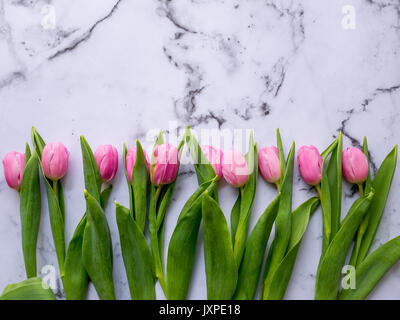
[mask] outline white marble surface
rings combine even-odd
[[[70,168],[64,182],[66,201],[66,237],[68,241],[85,208],[79,135],[84,134],[93,147],[106,143],[117,145],[121,155],[123,141],[132,146],[137,137],[148,147],[151,143],[145,140],[148,131],[155,128],[169,129],[171,120],[181,129],[189,124],[195,129],[253,129],[259,146],[275,144],[275,128],[280,127],[286,150],[294,139],[298,146],[311,143],[323,150],[342,129],[345,147],[359,144],[365,134],[368,138],[374,169],[400,139],[400,0],[366,0],[282,1],[260,0],[237,1],[224,0],[134,0],[0,0],[0,157],[10,150],[23,151],[25,142],[30,140],[30,129],[33,124],[47,141],[63,141],[70,151]],[[0,288],[11,282],[23,280],[24,271],[20,240],[18,193],[8,188],[2,173],[0,179]],[[315,274],[321,247],[321,209],[312,218],[301,248],[286,299],[313,299]],[[399,196],[400,175],[397,171],[382,222],[375,241],[374,247],[400,234]],[[167,218],[166,243],[171,235],[179,212],[184,202],[196,187],[196,178],[190,165],[183,165]],[[123,300],[130,297],[122,261],[113,205],[111,200],[106,212],[112,233],[115,259],[114,273],[117,296]],[[42,218],[38,243],[38,265],[57,264],[49,225],[46,199],[43,192]],[[369,297],[375,299],[400,299],[400,265],[396,264]],[[206,297],[202,244],[200,244],[189,299],[202,299]],[[251,227],[274,196],[274,188],[259,180]],[[128,204],[128,194],[123,173],[119,170],[111,199]],[[296,169],[293,202],[295,207],[313,193],[300,179]],[[236,191],[221,182],[221,205],[228,218]],[[342,24],[344,5],[354,6],[356,15],[356,29],[343,29]],[[45,14],[40,13],[47,4],[56,12],[55,29],[44,28],[42,24]],[[356,197],[348,185],[344,185],[344,212]],[[97,298],[95,291],[91,287],[88,298]],[[160,299],[164,298],[159,286],[156,293]]]

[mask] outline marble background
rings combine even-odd
[[[68,241],[85,209],[79,135],[84,134],[93,147],[106,143],[117,145],[121,155],[123,142],[131,146],[138,137],[148,148],[152,143],[148,137],[151,129],[162,128],[172,134],[189,124],[195,129],[253,129],[259,147],[275,144],[275,128],[280,127],[286,151],[294,139],[298,147],[304,144],[314,144],[322,151],[342,129],[344,136],[344,146],[359,146],[365,134],[368,138],[374,171],[400,138],[400,0],[325,0],[321,1],[221,0],[0,0],[0,159],[10,150],[24,151],[24,142],[30,140],[30,129],[33,124],[47,141],[62,141],[70,151],[70,168],[63,182],[66,196],[66,237]],[[9,283],[23,280],[25,276],[21,249],[18,194],[8,187],[1,172],[0,177],[0,290]],[[287,299],[313,299],[315,274],[321,247],[321,213],[320,208],[312,218],[304,239],[287,293]],[[397,171],[374,247],[400,234],[400,216],[399,207],[400,175]],[[196,177],[190,164],[182,166],[166,224],[166,245],[172,232],[183,203],[196,188]],[[106,211],[112,233],[115,261],[114,272],[117,297],[124,300],[130,297],[122,261],[113,205],[111,200]],[[43,192],[42,220],[38,243],[38,268],[48,264],[57,265],[49,223],[46,199]],[[368,298],[377,299],[400,299],[400,264],[396,264]],[[202,299],[206,296],[202,241],[201,239],[189,299]],[[275,195],[274,188],[259,180],[251,227]],[[128,192],[121,169],[115,180],[111,198],[128,205]],[[293,205],[297,206],[314,193],[300,179],[296,169]],[[228,219],[237,191],[221,182],[221,205]],[[343,8],[346,4],[354,7],[356,16],[355,29],[342,28]],[[349,185],[344,184],[343,211],[347,210],[356,197]],[[98,297],[91,286],[88,297],[94,299]],[[164,299],[161,289],[157,287],[158,298]],[[47,18],[55,13],[55,25]]]

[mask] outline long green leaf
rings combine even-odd
[[[246,184],[241,188],[240,211],[240,215],[235,235],[235,240],[233,246],[235,259],[237,266],[240,266],[243,256],[247,239],[250,218],[255,196],[257,182],[258,172],[258,163],[257,148],[254,142],[253,136],[253,132],[251,132],[249,140],[249,150],[245,157],[249,168],[250,173],[249,178]]]
[[[367,229],[366,230],[360,247],[357,261],[357,265],[361,263],[367,256],[372,244],[379,226],[388,197],[397,162],[397,145],[386,157],[379,168],[372,182],[372,187],[375,191],[375,196],[368,211],[369,220]]]
[[[220,208],[217,202],[207,194],[204,194],[202,204],[202,213],[204,228],[204,250],[206,271],[207,293],[208,300],[224,300],[231,299],[235,291],[237,280],[237,267],[235,262],[231,240],[227,223],[223,213]]]
[[[295,144],[293,143],[286,162],[286,168],[281,185],[281,197],[279,205],[279,208],[275,224],[275,236],[267,257],[264,270],[264,274],[261,289],[261,298],[263,298],[269,290],[269,287],[273,278],[274,274],[285,255],[287,251],[290,239],[290,235],[291,225],[292,197],[293,172],[295,148]]]
[[[130,210],[116,203],[116,216],[120,239],[121,249],[128,280],[131,295],[132,299],[139,300],[155,300],[155,276],[153,262],[150,248],[149,247],[142,231],[135,220],[130,216]]]
[[[85,268],[84,269],[83,263],[82,250],[84,234],[85,229],[87,220],[87,215],[85,213],[78,225],[69,244],[67,251],[65,262],[65,271],[63,283],[66,297],[69,300],[81,300],[85,299],[87,291],[87,287],[89,282],[89,278]]]
[[[233,298],[237,300],[249,300],[254,298],[259,280],[263,261],[270,233],[278,211],[279,206],[280,194],[278,195],[265,210],[263,214],[259,219],[250,235],[246,245],[243,260],[240,266],[237,287]]]
[[[147,193],[148,189],[149,175],[143,150],[141,144],[137,139],[136,144],[137,151],[136,154],[136,160],[132,172],[132,184],[134,200],[134,206],[135,210],[134,215],[136,222],[143,234],[146,222],[147,206]]]
[[[210,192],[215,189],[217,182],[215,179],[201,184],[185,204],[179,216],[178,221],[171,238],[168,249],[167,270],[167,276],[166,280],[167,294],[168,299],[175,300],[182,300],[187,298],[188,291],[193,268],[200,224],[202,216],[202,196],[206,190]]]
[[[331,212],[331,194],[329,182],[327,174],[325,168],[325,160],[323,160],[322,168],[321,189],[321,203],[323,219],[323,236],[322,255],[324,255],[332,239],[331,234],[331,225],[332,221]]]
[[[381,279],[400,258],[400,235],[384,244],[367,256],[361,264],[356,269],[356,289],[342,289],[338,299],[345,300],[358,300],[365,299]]]
[[[37,240],[40,222],[41,206],[41,195],[40,188],[39,167],[38,169],[39,162],[35,150],[27,163],[23,174],[20,195],[20,207],[21,227],[22,245],[27,278],[36,277],[37,273],[36,250]]]
[[[100,299],[109,300],[115,300],[115,295],[112,270],[113,268],[112,253],[112,246],[110,233],[107,221],[103,210],[99,202],[85,190],[87,221],[84,233],[82,249],[83,264],[89,276],[95,287]]]
[[[34,277],[29,279],[28,279],[18,283],[7,285],[0,297],[0,300],[57,300],[54,294],[50,288],[45,288],[41,278]]]
[[[341,273],[342,268],[345,262],[348,250],[359,226],[369,207],[374,196],[373,192],[371,192],[355,201],[344,219],[340,228],[327,249],[325,255],[321,256],[321,260],[319,264],[316,279],[316,285],[315,298],[319,300],[336,299],[340,285]]]
[[[279,300],[283,299],[292,273],[295,264],[298,251],[304,234],[307,228],[310,217],[314,212],[318,206],[319,202],[319,198],[314,197],[306,201],[292,212],[292,228],[288,251],[284,258],[278,267],[271,282],[268,292],[264,295],[264,299],[269,300]]]
[[[85,185],[86,190],[100,203],[101,178],[99,170],[91,148],[84,136],[81,136],[80,139],[82,154]]]
[[[329,183],[330,196],[331,204],[331,240],[335,235],[340,228],[341,212],[342,184],[342,132],[340,132],[336,140],[337,142],[336,148],[333,150],[327,167],[327,175]]]

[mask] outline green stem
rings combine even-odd
[[[57,201],[59,201],[58,188],[58,182],[57,180],[53,180],[52,187],[57,199]]]
[[[275,183],[278,193],[280,192],[281,185],[279,180],[278,182]]]
[[[364,192],[363,183],[359,183],[358,185],[361,198],[364,194]]]
[[[320,184],[316,185],[315,187],[318,193],[318,197],[319,197],[321,201],[322,199],[322,194]]]

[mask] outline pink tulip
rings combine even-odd
[[[21,187],[22,180],[23,174],[25,167],[25,154],[16,152],[10,152],[6,154],[3,160],[4,172],[5,178],[7,183],[9,187],[19,191]]]
[[[222,150],[218,149],[215,148],[211,146],[204,145],[200,147],[204,155],[212,166],[215,172],[219,179],[222,177],[222,166],[223,154]]]
[[[265,147],[261,149],[258,154],[258,163],[261,174],[267,182],[272,183],[276,183],[280,181],[281,177],[281,172],[280,163],[279,152],[278,147],[272,146],[270,147]]]
[[[157,145],[154,151],[152,161],[151,180],[152,184],[156,186],[168,184],[174,181],[178,172],[179,166],[179,153],[177,148],[167,143],[161,145]]]
[[[356,148],[348,148],[342,152],[342,169],[345,179],[349,182],[354,184],[358,184],[364,182],[367,178],[369,169],[368,166],[368,162],[366,157],[364,153],[360,149]]]
[[[134,165],[136,161],[137,148],[136,147],[132,147],[127,151],[125,165],[126,165],[126,169],[129,181],[132,185],[132,174]],[[145,159],[148,172],[150,172],[150,163],[146,152],[143,148],[143,151]]]
[[[317,148],[313,146],[302,146],[298,152],[298,164],[301,175],[307,184],[314,186],[319,184],[321,180],[322,172],[322,164],[323,160]]]
[[[231,150],[224,153],[223,158],[223,163],[222,172],[225,179],[229,184],[235,187],[240,187],[244,185],[248,181],[249,175],[249,169],[245,158],[241,152],[236,150]]]
[[[107,182],[111,181],[115,176],[118,169],[118,153],[116,148],[111,145],[102,145],[97,148],[94,154],[95,159],[97,163],[102,181]]]
[[[66,147],[60,142],[54,143],[48,143],[44,148],[42,154],[42,164],[43,170],[47,178],[54,180],[58,180],[64,177],[68,168],[68,163],[69,153]]]

